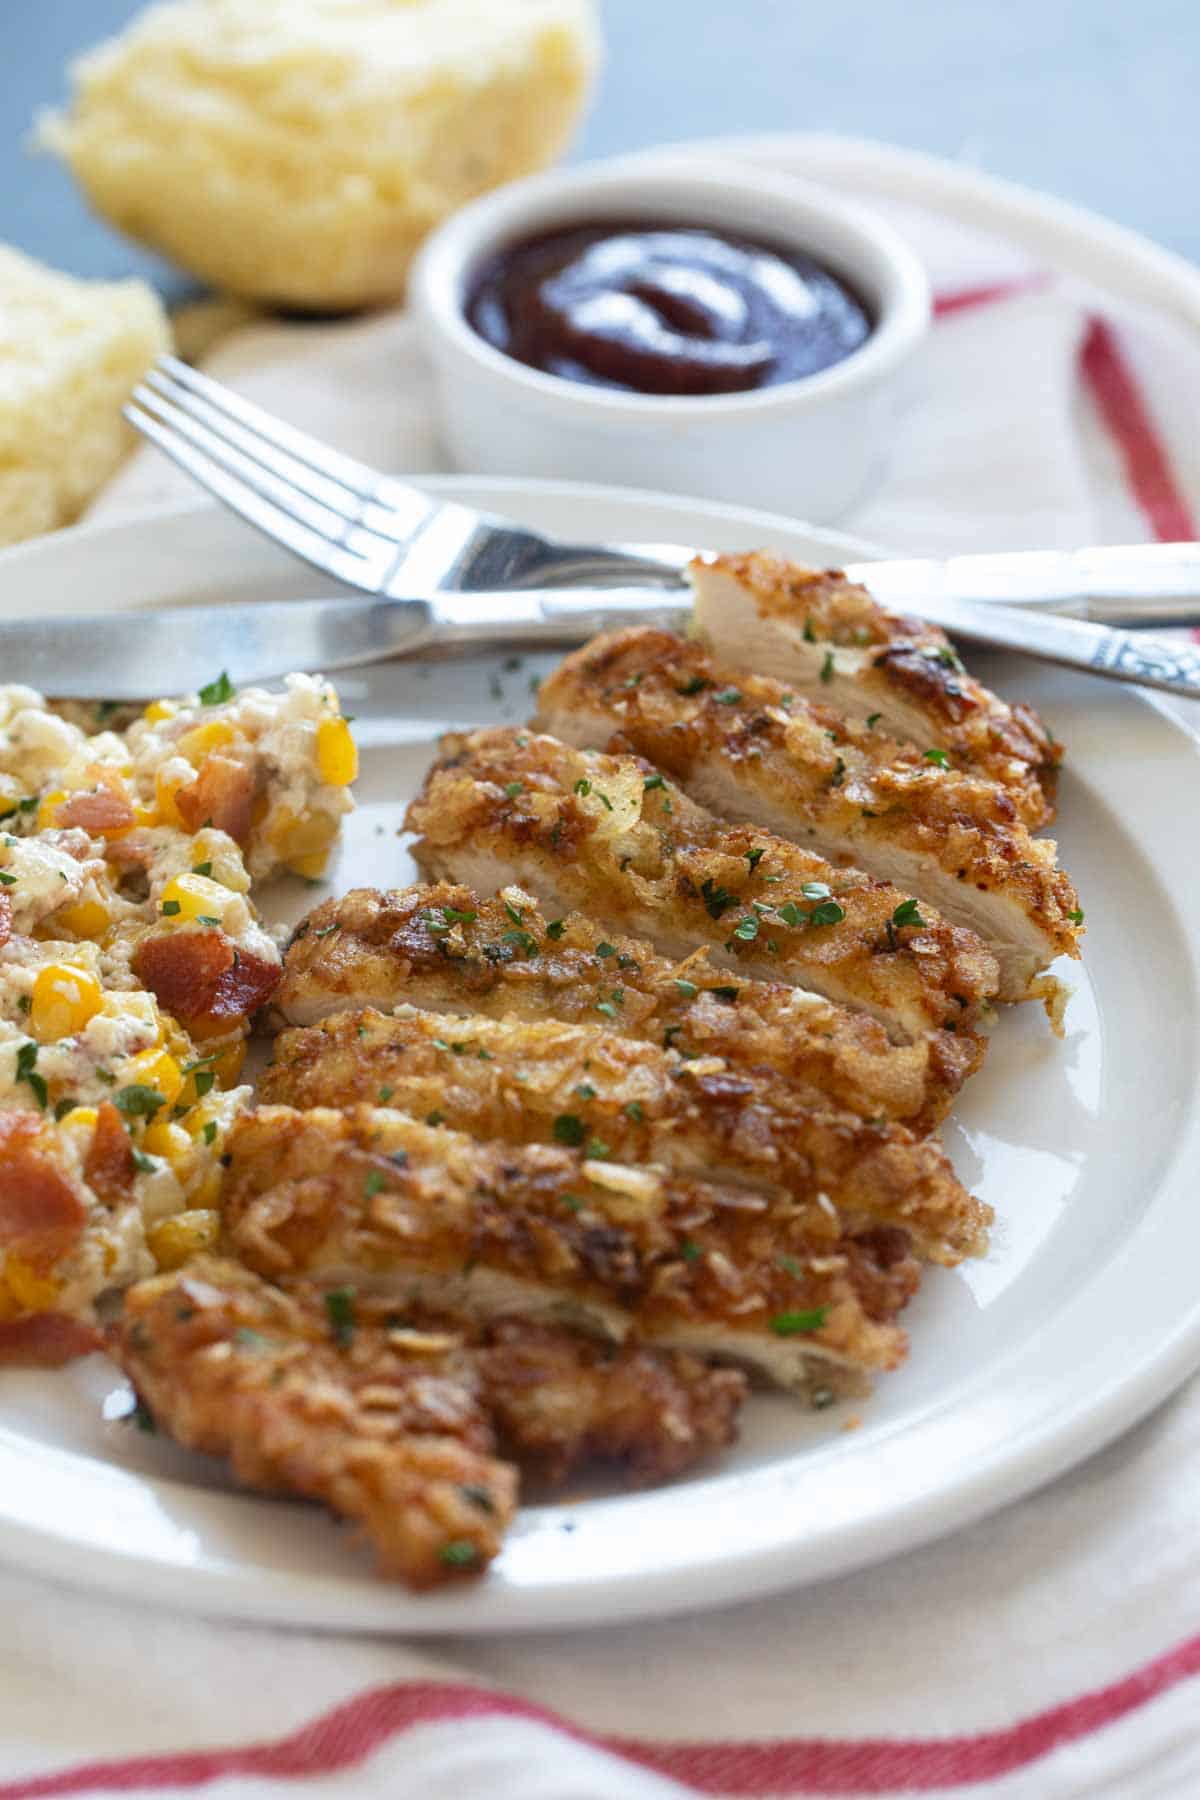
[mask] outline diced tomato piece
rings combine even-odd
[[[239,949],[217,928],[203,931],[173,931],[143,939],[133,957],[134,971],[166,1010],[184,1023],[214,1025],[248,1017],[270,997],[282,974],[279,965]]]
[[[129,1197],[135,1173],[132,1142],[119,1112],[111,1102],[104,1101],[99,1108],[97,1121],[84,1166],[84,1178],[98,1198],[107,1205],[114,1206]]]
[[[195,832],[207,824],[226,833],[241,845],[246,845],[251,831],[256,782],[252,768],[213,751],[204,760],[195,783],[190,788],[181,788],[176,795],[176,805],[188,829]]]
[[[38,1115],[30,1112],[0,1112],[0,1246],[18,1254],[36,1268],[46,1269],[70,1251],[80,1234],[88,1212],[82,1199],[63,1172],[34,1145],[42,1123]]]
[[[93,1326],[64,1314],[51,1312],[29,1315],[0,1323],[0,1365],[17,1365],[43,1367],[59,1367],[76,1358],[101,1349],[104,1344],[100,1332]]]

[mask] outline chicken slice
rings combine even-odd
[[[682,1057],[718,1057],[733,1072],[770,1071],[800,1103],[902,1120],[922,1134],[943,1119],[957,1091],[982,1061],[987,1039],[966,1030],[933,1032],[911,1045],[893,1045],[877,1021],[782,982],[739,978],[735,984],[699,949],[683,962],[661,957],[647,941],[606,932],[579,912],[547,923],[532,897],[517,887],[486,900],[464,887],[442,882],[385,892],[363,888],[322,904],[297,927],[286,954],[274,1010],[291,1024],[313,1024],[344,1009],[373,1005],[386,1011],[405,1003],[433,1012],[517,1019],[533,1025],[551,1019],[592,1024],[617,972],[624,1002],[603,1017],[609,1032],[676,1049]],[[521,915],[521,939],[513,928],[513,912]]]
[[[554,738],[502,726],[443,738],[441,755],[407,814],[408,827],[420,835],[413,852],[424,874],[489,890],[513,881],[532,892],[545,909],[586,911],[606,925],[648,939],[662,955],[679,959],[704,946],[718,965],[758,979],[790,982],[875,1016],[897,1043],[912,1043],[937,1030],[970,1029],[997,990],[996,961],[978,938],[924,909],[917,915],[904,892],[853,869],[835,868],[816,854],[754,827],[727,825],[687,798],[670,780],[636,758],[576,751]],[[624,989],[616,971],[599,1006],[607,1017],[622,1010]]]
[[[343,1110],[263,1107],[239,1120],[229,1138],[223,1209],[228,1246],[241,1262],[272,1280],[305,1279],[390,1299],[395,1306],[460,1311],[479,1320],[517,1314],[537,1323],[574,1324],[618,1342],[635,1335],[648,1346],[732,1358],[810,1396],[899,1364],[907,1343],[895,1320],[920,1280],[904,1232],[884,1227],[855,1236],[845,1233],[832,1206],[800,1205],[647,1167],[624,1166],[578,1149],[481,1143],[384,1108]]]
[[[766,1071],[730,1071],[718,1056],[686,1060],[677,1052],[609,1033],[601,1025],[466,1019],[403,1008],[391,1016],[371,1010],[337,1015],[319,1027],[285,1032],[276,1042],[274,1060],[259,1085],[259,1099],[300,1108],[377,1103],[484,1138],[515,1144],[566,1143],[625,1164],[650,1164],[694,1179],[708,1179],[805,1204],[831,1202],[851,1232],[880,1224],[902,1227],[927,1259],[950,1264],[986,1250],[991,1213],[963,1189],[939,1144],[886,1121],[865,1122],[855,1114],[808,1108]]]
[[[493,1436],[482,1402],[477,1367],[452,1336],[433,1355],[383,1326],[348,1332],[343,1311],[303,1303],[232,1263],[199,1258],[182,1271],[147,1280],[129,1290],[109,1346],[157,1421],[189,1449],[228,1458],[236,1478],[250,1488],[315,1499],[362,1528],[374,1549],[381,1572],[421,1589],[457,1575],[479,1573],[495,1556],[516,1508],[516,1473],[495,1455]]]
[[[1031,831],[1052,820],[1061,749],[1033,708],[1007,703],[968,673],[946,634],[923,620],[890,614],[874,601],[867,588],[850,582],[837,570],[817,571],[762,553],[699,558],[690,567],[696,630],[718,661],[738,670],[768,671],[794,691],[838,709],[856,722],[872,718],[879,732],[922,749],[944,749],[953,767],[999,782],[1010,792],[1020,815]]]
[[[933,904],[950,923],[975,931],[995,953],[1000,967],[1000,999],[1055,998],[1058,985],[1038,979],[1059,955],[1078,956],[1079,906],[1075,890],[1056,862],[1054,842],[1031,838],[1007,790],[993,781],[952,769],[943,751],[921,753],[792,694],[774,678],[730,674],[702,646],[663,630],[634,628],[597,639],[568,657],[538,691],[540,722],[575,745],[604,745],[645,757],[676,779],[692,798],[725,818],[751,821],[838,862],[851,862]]]

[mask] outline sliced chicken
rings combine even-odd
[[[982,777],[956,771],[941,751],[919,752],[797,696],[771,677],[731,674],[699,644],[658,629],[635,628],[595,640],[567,658],[539,690],[540,721],[575,745],[606,745],[647,758],[680,783],[693,799],[725,818],[751,821],[837,862],[851,862],[935,906],[950,923],[975,931],[998,957],[1001,1000],[1056,999],[1058,985],[1039,979],[1059,955],[1078,957],[1080,910],[1075,890],[1057,863],[1054,842],[1031,838],[1006,788]]]
[[[490,900],[448,882],[383,892],[363,888],[324,903],[298,925],[287,951],[274,1010],[291,1024],[313,1024],[342,1010],[372,1005],[386,1011],[405,1003],[434,1012],[524,1020],[593,1023],[617,972],[623,1003],[603,1015],[608,1031],[674,1049],[684,1058],[717,1057],[732,1072],[767,1071],[784,1082],[798,1103],[902,1120],[921,1133],[943,1118],[960,1086],[982,1061],[987,1040],[970,1032],[937,1031],[910,1045],[893,1045],[877,1021],[782,982],[727,978],[700,948],[683,962],[661,957],[647,941],[606,931],[577,911],[548,923],[528,893],[515,887]],[[514,911],[523,919],[520,938],[511,921]]]
[[[838,709],[855,722],[871,719],[883,735],[926,749],[942,748],[954,768],[999,782],[1008,789],[1026,826],[1034,830],[1054,817],[1056,778],[1062,751],[1032,708],[1007,703],[968,673],[946,634],[923,620],[890,614],[874,601],[867,588],[850,582],[837,570],[817,571],[762,552],[697,559],[688,570],[694,594],[696,629],[717,660],[735,669],[767,671],[795,692]]]
[[[396,1014],[342,1013],[315,1028],[287,1031],[276,1041],[274,1061],[259,1085],[260,1100],[297,1107],[384,1105],[476,1136],[515,1144],[564,1143],[624,1164],[642,1164],[806,1204],[832,1202],[848,1229],[860,1231],[878,1224],[902,1227],[929,1259],[950,1264],[986,1249],[990,1211],[966,1194],[936,1140],[916,1138],[902,1126],[804,1105],[769,1071],[732,1071],[716,1056],[685,1060],[678,1052],[610,1033],[601,1025],[468,1019],[401,1008]]]
[[[381,1572],[418,1589],[484,1569],[497,1553],[517,1503],[516,1472],[497,1457],[475,1364],[453,1336],[431,1350],[380,1324],[350,1331],[347,1295],[328,1306],[289,1296],[229,1261],[199,1259],[180,1272],[145,1281],[128,1291],[109,1346],[158,1423],[186,1448],[227,1458],[237,1479],[251,1489],[315,1499],[359,1526],[372,1544]]]
[[[758,979],[789,982],[869,1013],[900,1043],[920,1042],[930,1031],[970,1029],[995,993],[999,974],[993,956],[974,934],[949,925],[928,908],[917,914],[905,892],[753,827],[726,825],[688,798],[670,780],[636,758],[579,752],[548,736],[501,726],[442,739],[442,755],[407,814],[408,826],[420,835],[413,851],[424,874],[488,891],[513,881],[532,892],[548,912],[585,911],[609,927],[648,939],[662,955],[679,959],[704,946],[718,965]],[[624,986],[616,969],[599,1008],[609,1018],[624,1009]],[[515,907],[511,931],[527,929]]]
[[[611,1161],[578,1148],[486,1144],[383,1108],[293,1110],[266,1106],[238,1121],[228,1139],[224,1213],[228,1247],[248,1267],[272,1280],[303,1279],[388,1299],[401,1311],[413,1305],[489,1319],[516,1314],[534,1323],[572,1323],[618,1342],[635,1335],[648,1346],[731,1358],[813,1398],[901,1361],[907,1344],[895,1321],[920,1279],[904,1232],[886,1227],[854,1236],[844,1232],[832,1206],[772,1201],[765,1195]]]

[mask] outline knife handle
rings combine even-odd
[[[921,599],[942,599],[992,605],[1020,605],[1073,614],[1101,623],[1131,627],[1166,626],[1184,627],[1200,623],[1200,543],[1177,543],[1089,548],[1071,552],[1052,551],[960,556],[944,560],[892,561],[859,564],[847,572],[866,584],[885,606],[921,612]]]

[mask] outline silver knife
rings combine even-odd
[[[27,684],[55,697],[131,701],[192,692],[224,671],[236,686],[276,679],[288,671],[335,672],[421,651],[478,649],[503,645],[545,649],[579,642],[597,632],[635,623],[686,624],[691,601],[681,589],[605,588],[453,593],[410,599],[346,598],[183,607],[127,613],[0,621],[0,680]],[[901,598],[880,573],[914,567],[910,564],[863,564],[852,573],[867,578],[879,598],[938,624],[962,641],[1005,649],[1105,677],[1200,699],[1200,649],[1044,611],[957,600],[934,575],[950,565],[924,564],[917,595]]]

